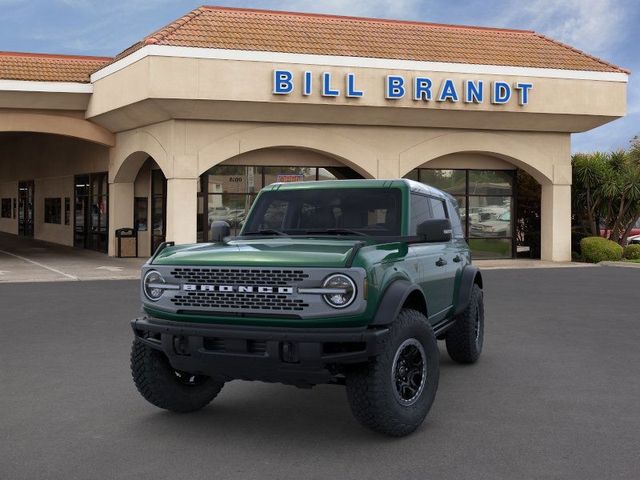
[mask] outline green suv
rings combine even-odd
[[[155,406],[177,412],[200,410],[218,395],[225,382],[236,379],[278,382],[306,388],[325,383],[345,385],[352,412],[361,423],[373,430],[395,436],[408,435],[422,423],[434,400],[439,380],[439,352],[436,339],[444,340],[451,359],[461,363],[476,363],[483,345],[483,298],[481,273],[471,262],[454,197],[428,186],[405,180],[346,180],[273,184],[260,191],[238,236],[229,237],[229,225],[221,221],[211,224],[213,243],[186,245],[163,244],[142,269],[142,299],[145,316],[132,321],[134,340],[131,358],[132,377],[141,395]]]

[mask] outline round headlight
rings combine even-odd
[[[143,290],[145,295],[149,300],[153,301],[157,301],[161,297],[164,292],[164,288],[158,286],[165,283],[165,281],[159,272],[152,270],[145,274],[143,281]]]
[[[323,284],[323,288],[330,290],[332,291],[323,295],[324,300],[331,306],[335,308],[344,308],[350,305],[354,300],[356,296],[356,287],[352,279],[345,275],[339,274],[335,274],[328,277]]]

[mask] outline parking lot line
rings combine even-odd
[[[37,266],[58,274],[66,277],[72,280],[80,280],[76,276],[68,274],[64,272],[36,261],[27,258],[19,255],[17,255],[0,249],[0,253],[2,253],[19,259]]]

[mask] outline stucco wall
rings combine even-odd
[[[63,176],[57,177],[40,178],[35,180],[34,203],[35,210],[34,219],[34,238],[70,246],[73,246],[73,208],[74,176]],[[45,223],[45,211],[44,206],[45,198],[61,198],[61,224]],[[70,218],[69,225],[65,225],[65,198],[69,198],[70,204]]]
[[[16,234],[18,233],[17,206],[16,202],[15,217],[13,219],[13,201],[17,202],[18,192],[18,184],[16,181],[6,182],[0,182],[0,199],[10,198],[12,202],[12,218],[0,218],[0,231]]]
[[[108,170],[108,149],[102,146],[68,137],[54,135],[29,133],[0,133],[0,196],[13,191],[17,197],[18,180],[35,180],[34,211],[34,238],[67,245],[73,245],[74,199],[74,175]],[[45,224],[44,219],[44,200],[48,197],[62,199],[62,215],[61,224]],[[0,224],[0,231],[18,234],[18,221],[1,219]],[[64,198],[70,198],[70,225],[64,225]]]

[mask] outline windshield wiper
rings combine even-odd
[[[257,231],[247,232],[246,232],[242,234],[243,236],[254,235],[269,235],[286,236],[290,236],[286,233],[278,230],[272,229],[261,229]]]
[[[323,234],[340,235],[344,234],[361,236],[368,237],[370,236],[360,231],[344,228],[328,228],[330,229],[318,230],[308,230],[304,233],[309,234]]]

